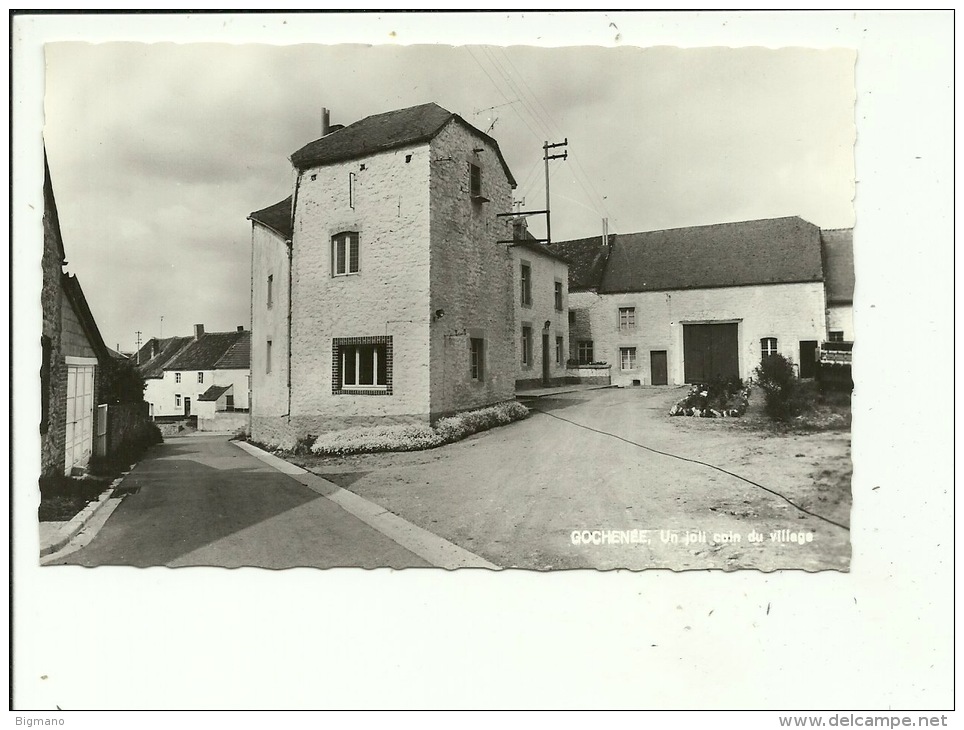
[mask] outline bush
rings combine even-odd
[[[124,470],[139,460],[150,446],[163,442],[163,437],[160,430],[154,423],[147,421],[141,421],[133,427],[124,441],[116,447],[114,451],[106,457],[101,458],[97,457],[92,458],[90,464],[90,472],[97,474],[114,474]]]
[[[432,448],[466,438],[475,433],[525,418],[530,413],[526,407],[516,402],[509,402],[440,419],[434,428],[426,424],[418,423],[370,427],[359,427],[323,434],[315,439],[311,451],[317,454],[344,455],[348,454],[420,450]]]
[[[774,354],[766,357],[755,370],[756,383],[765,394],[765,411],[770,418],[780,421],[786,421],[805,410],[813,395],[801,388],[801,381],[797,378],[792,360],[780,354]]]
[[[742,416],[748,407],[748,388],[740,378],[718,378],[706,383],[692,385],[686,397],[675,404],[670,411],[670,415],[691,415],[707,417]]]

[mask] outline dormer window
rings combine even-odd
[[[359,237],[357,232],[347,231],[332,236],[332,276],[341,276],[360,272],[359,257]]]

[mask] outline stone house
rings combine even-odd
[[[515,305],[516,361],[519,369],[516,378],[516,389],[561,385],[573,379],[567,370],[569,355],[569,324],[568,265],[565,259],[545,245],[522,237],[512,248]]]
[[[67,263],[50,173],[45,156],[42,274],[41,300],[43,316],[41,340],[42,356],[40,377],[41,393],[41,474],[45,477],[57,474],[72,474],[85,469],[95,451],[98,434],[106,428],[106,417],[98,418],[97,406],[101,401],[101,372],[109,365],[111,358],[90,309],[78,279],[62,270]]]
[[[324,134],[290,156],[297,177],[292,197],[252,214],[252,438],[265,443],[290,445],[303,436],[355,425],[436,421],[441,416],[513,399],[517,372],[514,324],[512,256],[508,246],[496,243],[511,235],[508,221],[497,215],[510,210],[515,182],[496,141],[451,112],[431,103],[371,116]]]
[[[240,325],[235,332],[205,332],[203,324],[196,324],[194,337],[153,338],[143,345],[135,356],[138,369],[147,383],[144,398],[149,404],[151,416],[155,418],[186,418],[197,414],[195,406],[207,394],[206,403],[214,392],[211,388],[224,388],[213,401],[222,403],[222,412],[247,412],[249,406],[251,333]],[[211,407],[205,406],[203,410],[206,414]],[[209,417],[218,412],[216,407]]]
[[[613,385],[652,385],[702,382],[717,377],[750,377],[764,355],[778,351],[797,363],[802,377],[813,377],[816,350],[827,335],[825,280],[820,229],[796,216],[602,237],[555,243],[551,247],[570,262],[570,325],[571,357],[581,363],[606,362],[611,368]]]

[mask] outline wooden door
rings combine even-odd
[[[718,378],[739,378],[739,358],[738,327],[737,323],[713,323],[684,325],[684,377],[686,383],[705,383]]]
[[[651,375],[651,385],[668,385],[667,351],[650,351]]]
[[[813,340],[799,341],[800,362],[799,363],[799,378],[814,378],[816,374],[816,356],[818,345],[818,341]]]
[[[66,427],[65,438],[65,473],[69,475],[74,468],[82,468],[87,466],[92,452],[94,431],[93,427],[94,373],[94,365],[67,365]]]
[[[542,384],[547,387],[550,383],[550,364],[549,335],[548,331],[543,331],[542,336]]]

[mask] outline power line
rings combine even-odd
[[[799,511],[849,532],[850,528],[845,525],[811,511],[797,504],[784,495],[773,489],[764,486],[738,474],[726,470],[713,464],[659,450],[608,432],[593,428],[550,412],[542,410],[533,406],[529,406],[530,409],[592,432],[610,437],[656,454],[703,466],[723,473],[727,475],[743,481],[783,500]]]

